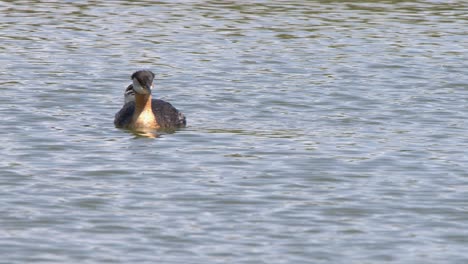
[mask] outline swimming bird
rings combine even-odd
[[[186,127],[186,120],[185,116],[169,103],[159,99],[152,99],[152,89],[155,74],[148,70],[142,70],[134,72],[131,76],[132,84],[126,89],[125,96],[125,105],[115,114],[114,125],[119,128],[124,128],[137,130],[146,129],[172,129]],[[134,99],[132,99],[132,94],[134,94]]]
[[[135,93],[133,89],[133,85],[131,83],[126,89],[124,93],[124,104],[129,103],[127,102],[135,101]]]

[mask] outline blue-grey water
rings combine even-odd
[[[386,263],[468,263],[468,52],[468,4],[465,0],[431,1],[302,1],[296,0],[274,1],[0,1],[0,263]],[[156,72],[154,96],[169,101],[186,115],[189,126],[174,133],[136,134],[113,127],[113,117],[123,104],[123,93],[133,71],[144,68]]]

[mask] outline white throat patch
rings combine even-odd
[[[144,89],[136,79],[133,79],[133,89],[136,93],[141,94],[148,94],[149,92],[148,90]]]

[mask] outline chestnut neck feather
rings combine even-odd
[[[139,114],[140,113],[144,111],[152,111],[152,106],[151,101],[152,103],[152,98],[151,94],[143,95],[139,94],[135,94],[135,113]]]
[[[133,116],[133,124],[130,126],[134,129],[155,129],[159,128],[156,118],[152,110],[152,98],[151,94],[143,95],[139,94],[135,94],[135,110]]]

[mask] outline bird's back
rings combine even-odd
[[[183,113],[179,112],[176,108],[169,103],[159,99],[152,99],[152,106],[153,114],[155,115],[157,122],[161,128],[181,128],[186,126],[186,119]]]

